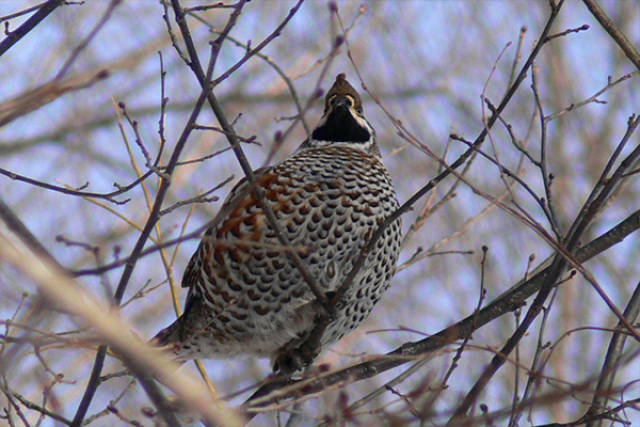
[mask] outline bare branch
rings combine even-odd
[[[628,58],[636,67],[640,72],[640,55],[636,50],[633,45],[626,37],[598,4],[595,0],[583,0],[583,1],[592,14],[596,19],[611,36]]]
[[[48,0],[39,7],[37,12],[35,13],[17,29],[7,34],[6,38],[0,42],[0,56],[1,56],[22,38],[32,30],[44,19],[59,6],[66,2],[63,0]]]

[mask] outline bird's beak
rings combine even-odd
[[[346,110],[349,110],[350,106],[349,101],[345,98],[341,98],[337,99],[334,105],[334,109],[342,108]]]

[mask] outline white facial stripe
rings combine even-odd
[[[364,118],[358,114],[357,114],[353,108],[349,109],[351,110],[352,115],[358,124],[369,131],[370,134],[374,136],[375,132],[371,125]]]

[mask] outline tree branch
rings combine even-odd
[[[9,33],[0,43],[0,57],[22,38],[32,30],[54,10],[65,2],[64,0],[49,0],[43,5],[25,22],[15,30]]]
[[[608,16],[595,0],[582,0],[595,18],[610,35],[631,62],[635,65],[638,70],[640,70],[640,55],[633,45],[622,32]]]

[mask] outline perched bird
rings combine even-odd
[[[181,361],[197,357],[229,358],[246,354],[269,358],[281,365],[284,356],[303,345],[325,308],[316,298],[298,268],[284,250],[249,182],[245,178],[233,188],[191,259],[184,274],[182,285],[189,288],[184,314],[155,337],[156,343],[167,347]],[[361,97],[340,73],[326,96],[323,116],[309,139],[305,140],[293,155],[277,165],[255,170],[254,183],[263,190],[263,202],[271,208],[280,227],[294,248],[303,248],[299,256],[312,279],[329,300],[344,281],[368,239],[377,229],[379,224],[399,207],[395,192],[376,143],[375,132],[364,116]],[[330,322],[324,330],[314,356],[363,322],[388,286],[393,275],[400,247],[401,225],[398,218],[386,228],[382,236],[371,249]],[[292,372],[303,366],[273,366],[275,370]]]

